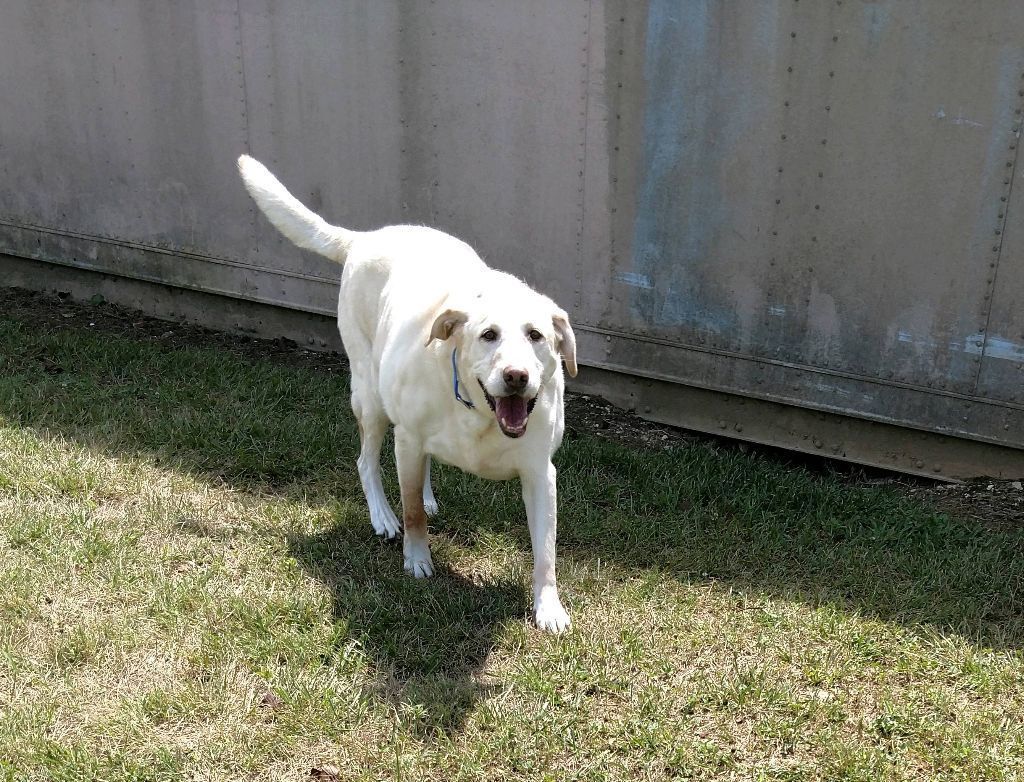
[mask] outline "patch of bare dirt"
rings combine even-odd
[[[924,501],[948,515],[985,524],[990,527],[1000,528],[1019,527],[1024,523],[1024,482],[1017,480],[999,480],[981,479],[959,484],[940,484],[929,486],[913,486],[906,489],[911,496]]]

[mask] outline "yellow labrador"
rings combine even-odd
[[[575,338],[565,311],[512,275],[490,269],[468,244],[437,230],[415,226],[393,226],[359,233],[331,225],[297,201],[263,165],[246,155],[237,161],[245,186],[271,222],[292,242],[343,264],[337,323],[351,366],[352,408],[360,427],[361,449],[357,464],[374,531],[391,539],[401,530],[382,488],[379,457],[388,424],[394,424],[395,455],[402,499],[404,568],[417,578],[433,574],[425,519],[438,511],[430,483],[430,457],[489,479],[520,478],[534,555],[533,591],[536,626],[559,633],[571,624],[559,598],[555,577],[556,471],[550,459],[561,443],[564,429],[562,358],[571,377],[576,375]]]

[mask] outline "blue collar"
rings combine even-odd
[[[455,399],[467,407],[467,409],[474,409],[475,405],[470,400],[463,397],[460,393],[460,385],[456,359],[456,355],[457,347],[452,352],[452,369],[453,387]]]

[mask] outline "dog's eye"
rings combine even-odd
[[[528,334],[530,340],[534,342],[538,342],[542,340],[543,336],[537,329],[531,329]]]
[[[496,340],[498,335],[494,329],[488,329],[481,334],[481,339],[488,342],[492,342]]]

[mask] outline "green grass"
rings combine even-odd
[[[584,435],[570,437],[560,453],[559,581],[575,627],[563,638],[540,634],[529,625],[529,543],[517,485],[485,482],[442,468],[435,479],[442,514],[432,527],[437,578],[419,582],[403,575],[400,547],[373,537],[353,466],[357,442],[342,376],[242,358],[227,351],[171,348],[83,331],[44,332],[30,323],[0,318],[0,778],[37,780],[497,779],[1016,780],[1024,776],[1023,531],[982,527],[935,513],[891,489],[866,488],[706,444],[642,451]]]

